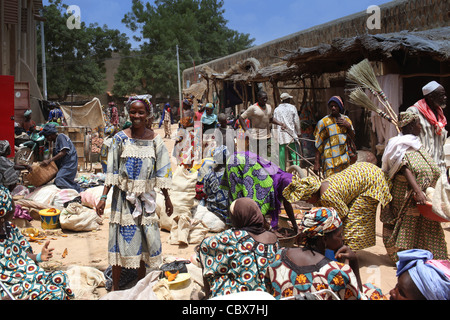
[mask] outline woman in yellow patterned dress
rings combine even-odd
[[[300,179],[294,176],[292,183],[283,191],[283,195],[289,202],[306,201],[320,207],[331,207],[336,209],[343,223],[343,234],[345,244],[353,250],[360,250],[374,246],[376,241],[375,232],[375,224],[376,212],[379,202],[382,206],[386,206],[392,199],[389,187],[389,181],[386,175],[379,167],[367,162],[359,162],[336,174],[321,182],[315,177],[311,177]]]
[[[399,119],[399,123],[402,133],[389,141],[383,156],[383,168],[392,180],[392,201],[381,213],[380,219],[383,223],[383,240],[388,254],[393,262],[398,262],[397,252],[412,249],[423,249],[432,252],[435,259],[444,260],[448,259],[447,245],[443,229],[440,222],[430,220],[420,214],[417,204],[425,204],[427,200],[424,193],[428,187],[434,188],[441,175],[441,170],[429,153],[424,148],[419,138],[421,127],[419,115],[408,112],[401,112]]]

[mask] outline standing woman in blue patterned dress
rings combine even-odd
[[[109,263],[112,267],[113,291],[119,290],[119,281],[122,268],[131,269],[138,269],[138,279],[145,278],[146,268],[157,269],[162,261],[161,256],[162,249],[158,219],[156,212],[156,188],[161,190],[165,198],[165,204],[168,216],[172,216],[173,208],[168,192],[171,185],[172,172],[169,154],[162,138],[151,129],[146,127],[147,121],[151,120],[152,114],[152,106],[147,96],[131,97],[127,105],[132,126],[120,132],[114,136],[111,148],[109,149],[106,179],[103,194],[97,208],[97,214],[103,215],[105,204],[109,190],[113,186],[113,196],[111,206],[110,229],[109,233],[108,254]]]

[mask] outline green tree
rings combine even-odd
[[[180,65],[181,70],[225,56],[251,47],[254,41],[248,34],[243,34],[227,28],[227,21],[224,17],[223,1],[219,0],[156,0],[154,5],[137,0],[133,0],[131,12],[127,13],[122,21],[131,31],[139,31],[144,42],[140,49],[140,53],[130,60],[122,59],[123,67],[116,73],[114,92],[120,95],[128,93],[150,93],[154,95],[178,97],[176,46],[179,45]]]
[[[72,93],[83,95],[95,95],[104,92],[106,87],[104,60],[112,57],[112,53],[121,50],[128,50],[130,46],[127,35],[116,30],[108,29],[107,26],[100,27],[96,24],[87,25],[82,21],[79,29],[75,28],[71,29],[67,28],[67,21],[71,15],[67,13],[68,6],[63,4],[61,0],[49,0],[49,5],[44,6],[44,16],[46,20],[44,24],[44,30],[48,96],[55,96],[62,102]],[[42,61],[41,50],[39,47],[38,51],[40,61]],[[40,30],[38,30],[39,37],[38,42],[40,46]]]

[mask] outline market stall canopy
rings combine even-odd
[[[230,68],[224,73],[218,73],[209,67],[206,66],[201,68],[199,72],[205,79],[213,80],[215,79],[225,81],[248,81],[254,76],[255,76],[260,69],[261,65],[257,59],[253,58],[250,58],[243,61],[237,63]]]
[[[307,48],[300,47],[295,51],[285,56],[283,60],[287,62],[287,66],[297,65],[301,73],[321,74],[326,73],[332,73],[347,70],[353,65],[366,58],[372,61],[384,61],[392,57],[400,59],[410,58],[429,57],[440,62],[449,60],[450,54],[450,27],[444,27],[423,31],[412,32],[408,31],[402,31],[397,33],[375,34],[377,35],[365,34],[350,38],[340,38],[336,39],[330,44],[321,44],[315,47]]]
[[[88,127],[94,129],[98,127],[105,127],[105,123],[103,115],[102,106],[100,101],[98,98],[94,98],[94,99],[82,106],[60,106],[69,127]]]
[[[205,81],[204,81],[197,83],[193,84],[188,88],[183,90],[183,94],[187,96],[194,96],[195,99],[197,99],[201,100],[204,94],[207,90],[207,82]]]

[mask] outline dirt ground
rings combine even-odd
[[[47,240],[51,242],[49,247],[54,248],[54,255],[52,260],[46,265],[63,270],[72,265],[88,267],[93,267],[103,271],[108,267],[107,247],[108,243],[108,219],[105,219],[99,230],[88,232],[73,232],[62,230],[47,231]],[[359,258],[361,276],[363,283],[369,282],[373,283],[382,289],[383,293],[388,294],[391,289],[396,285],[396,270],[394,265],[387,256],[381,237],[382,231],[382,225],[377,218],[377,230],[376,228],[377,239],[376,246],[356,252]],[[169,232],[161,231],[161,236],[164,256],[173,256],[181,258],[189,259],[194,252],[195,245],[183,246],[176,246],[168,244]],[[99,287],[94,292],[93,299],[97,299],[109,293],[104,287]],[[447,243],[450,243],[450,223],[444,226]],[[32,246],[35,252],[40,252],[44,242],[39,243],[33,242]],[[168,139],[164,139],[169,150],[173,149],[173,140]],[[31,221],[32,226],[39,229],[41,228],[40,221]],[[156,129],[157,133],[164,137],[163,129]],[[174,169],[176,164],[172,158]],[[176,130],[175,124],[172,131]],[[67,254],[63,255],[66,250]]]

